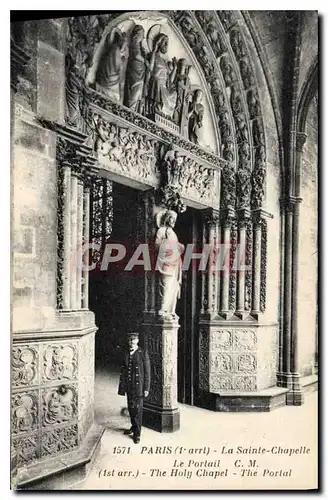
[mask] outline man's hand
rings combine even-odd
[[[149,391],[144,391],[144,397],[147,398],[149,394]]]

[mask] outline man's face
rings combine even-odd
[[[138,344],[138,338],[136,337],[129,337],[128,342],[128,343],[130,350],[135,350],[137,348]]]

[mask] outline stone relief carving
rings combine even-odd
[[[252,350],[256,349],[257,343],[257,339],[256,332],[252,330],[242,329],[236,329],[233,333],[234,348],[237,350]]]
[[[263,126],[260,120],[258,119],[253,121],[253,142],[255,147],[258,146],[262,145],[264,146],[265,145],[265,141],[264,136]]]
[[[261,114],[261,110],[260,105],[258,93],[257,91],[252,89],[248,92],[247,96],[247,100],[250,117],[251,119],[255,118]]]
[[[137,115],[130,110],[122,106],[118,103],[114,101],[106,99],[101,95],[92,91],[92,89],[88,89],[86,93],[89,102],[98,106],[108,111],[157,136],[158,138],[163,140],[170,144],[174,143],[177,146],[196,155],[205,160],[215,165],[220,164],[220,158],[217,156],[203,149],[196,144],[189,141],[160,127],[154,122],[148,120],[140,115]],[[91,126],[94,121],[90,121]]]
[[[255,391],[256,389],[256,377],[246,376],[242,376],[244,377],[235,377],[234,380],[234,389],[241,391]]]
[[[237,224],[236,220],[233,220],[231,225],[230,234],[230,243],[231,245],[229,255],[230,266],[229,279],[229,309],[234,311],[236,306],[236,278],[237,272],[235,268],[235,261],[237,245]]]
[[[249,219],[246,224],[246,242],[245,261],[245,265],[249,268],[245,273],[245,310],[248,311],[251,309],[252,287],[252,266],[253,244],[252,223]]]
[[[230,162],[222,169],[221,182],[221,206],[224,208],[234,208],[236,199],[236,175],[234,167]]]
[[[251,193],[251,170],[250,163],[246,162],[241,165],[238,169],[236,175],[236,182],[237,204],[237,208],[245,208],[250,205]]]
[[[262,313],[265,312],[266,306],[266,296],[267,274],[267,221],[264,219],[262,219],[262,229],[261,233],[262,237],[261,244],[261,270],[260,293],[260,309]]]
[[[231,372],[233,366],[232,359],[231,355],[230,355],[226,353],[218,353],[214,358],[213,363],[214,367],[217,372]]]
[[[202,104],[203,95],[202,90],[198,89],[193,92],[191,103],[189,103],[188,114],[188,137],[191,142],[198,143],[199,141],[199,131],[202,126],[203,122],[204,111],[204,107]]]
[[[58,454],[64,452],[68,452],[72,450],[77,447],[78,443],[78,427],[75,423],[75,425],[68,427],[54,429],[50,432],[43,433],[41,437],[41,456],[46,457]]]
[[[231,63],[229,59],[229,56],[223,56],[220,60],[220,66],[225,83],[227,87],[231,86],[237,79],[235,72]]]
[[[249,353],[245,353],[247,354],[241,354],[237,356],[236,361],[236,368],[237,372],[252,372],[256,371],[257,363],[256,364],[256,359],[254,355]]]
[[[39,458],[38,451],[38,436],[36,435],[25,437],[20,437],[16,439],[13,439],[13,446],[16,453],[17,459],[17,467],[19,468],[29,464],[33,462]]]
[[[248,141],[249,139],[248,131],[247,122],[245,115],[243,112],[238,112],[240,113],[236,114],[235,119],[236,131],[237,143],[240,143],[244,141]]]
[[[211,349],[216,350],[228,350],[232,349],[233,343],[233,331],[231,330],[224,330],[212,329],[211,332]]]
[[[261,146],[255,150],[255,162],[254,169],[252,173],[252,198],[251,202],[252,206],[252,209],[257,209],[261,207],[265,197],[265,183],[266,175],[265,154],[265,150],[264,146]]]
[[[38,400],[37,391],[31,391],[18,393],[12,395],[12,425],[14,434],[26,432],[31,432],[37,429],[38,423],[37,419],[38,417]]]
[[[43,404],[42,411],[42,423],[43,427],[47,427],[49,425],[58,424],[70,421],[77,416],[77,395],[76,388],[72,386],[61,386],[50,389],[44,389],[42,400]]]
[[[238,113],[243,113],[243,107],[241,97],[241,93],[237,85],[232,85],[231,88],[231,93],[230,98],[231,108],[234,116],[240,114]]]
[[[12,354],[12,383],[15,387],[28,385],[32,385],[38,382],[38,353],[37,346],[27,345],[25,346],[18,347],[13,347]]]
[[[132,132],[127,129],[119,127],[116,124],[105,121],[100,115],[94,115],[94,126],[96,133],[96,137],[94,149],[99,159],[105,158],[111,162],[116,162],[123,172],[134,172],[141,178],[146,179],[150,176],[156,174],[156,163],[157,159],[156,150],[157,142],[137,132]]]
[[[209,390],[209,332],[202,328],[199,333],[199,372],[200,388],[204,390]]]
[[[213,168],[198,164],[193,160],[172,149],[163,148],[161,155],[162,159],[159,166],[161,173],[161,186],[157,193],[158,203],[170,210],[174,210],[178,213],[185,211],[185,207],[181,200],[181,194],[202,199],[210,199],[214,192],[214,170]]]
[[[230,30],[230,43],[233,50],[236,56],[237,60],[247,55],[246,49],[245,46],[240,29],[238,27],[234,27],[234,28]]]
[[[220,19],[223,26],[226,31],[231,27],[234,22],[234,12],[232,11],[220,10],[222,11],[218,11],[218,14]]]
[[[72,379],[76,378],[77,372],[77,352],[76,345],[58,344],[60,345],[52,345],[45,347],[43,355],[43,378],[46,380],[51,380]]]
[[[243,57],[245,58],[241,59],[239,63],[241,76],[244,84],[244,89],[246,90],[250,87],[255,84],[255,81],[251,65],[248,57]]]

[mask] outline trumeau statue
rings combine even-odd
[[[177,214],[174,210],[161,210],[156,217],[156,221],[158,229],[156,234],[155,245],[158,251],[158,255],[156,268],[159,272],[159,308],[158,315],[166,320],[173,320],[178,318],[175,313],[177,300],[180,296],[180,291],[182,279],[182,268],[181,255],[184,250],[184,246],[178,240],[178,238],[173,228],[176,222]]]

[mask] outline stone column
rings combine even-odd
[[[151,384],[149,397],[145,400],[144,405],[143,425],[159,432],[173,432],[178,430],[180,426],[180,414],[177,405],[177,346],[178,330],[179,326],[178,321],[168,321],[158,322],[154,316],[152,321],[145,321],[143,325],[144,339],[145,346],[149,354],[151,366]]]
[[[292,235],[293,239],[292,258],[292,286],[291,309],[291,353],[290,365],[292,389],[287,395],[286,402],[293,405],[302,405],[304,402],[304,398],[303,391],[301,390],[299,369],[298,348],[298,302],[297,298],[298,288],[299,249],[299,203],[302,201],[300,197],[294,200],[293,222]]]
[[[238,242],[237,265],[237,305],[235,315],[241,319],[243,319],[248,316],[248,312],[245,308],[245,271],[243,268],[246,263],[246,233],[247,223],[249,219],[250,215],[250,211],[246,209],[238,210]]]
[[[81,310],[82,304],[82,255],[83,233],[83,181],[79,177],[77,188],[77,237],[75,246],[76,246],[76,303],[76,308]]]
[[[221,211],[221,241],[223,244],[223,250],[225,254],[225,258],[223,262],[221,261],[223,265],[221,285],[221,294],[220,311],[220,315],[225,319],[231,318],[232,313],[229,309],[229,288],[230,266],[230,259],[229,259],[231,244],[230,232],[232,223],[234,219],[235,215],[234,210],[230,209],[226,209]]]
[[[150,254],[152,267],[151,271],[145,271],[145,286],[144,291],[145,295],[144,312],[144,317],[151,316],[155,316],[156,312],[155,295],[156,297],[155,289],[156,281],[155,276],[153,248],[155,230],[154,223],[154,207],[155,203],[153,190],[152,190],[142,194],[140,209],[140,222],[139,220],[140,228],[140,243],[148,243]]]
[[[71,212],[70,208],[71,192],[71,170],[69,166],[63,166],[63,208],[62,206],[63,213],[63,309],[70,310],[70,303],[71,263]]]
[[[89,244],[90,218],[90,186],[88,180],[86,180],[84,188],[83,207],[84,220],[83,227],[83,245]],[[82,282],[82,309],[88,309],[89,299],[88,295],[89,287],[89,272],[87,269],[89,265],[89,251],[83,251],[83,261]]]
[[[210,319],[216,317],[218,313],[218,296],[219,284],[220,262],[220,258],[218,242],[219,226],[219,210],[207,209],[204,213],[204,238],[203,243],[209,246],[210,251],[207,262],[207,266],[203,273],[203,282],[202,295],[203,299],[202,312],[203,319]],[[206,254],[204,251],[204,257]]]
[[[262,228],[261,223],[261,217],[259,211],[254,211],[253,218],[253,273],[252,296],[252,304],[251,315],[256,319],[258,319],[260,312],[260,297],[261,275],[261,240],[262,236],[261,232]]]
[[[77,264],[76,266],[77,257],[76,253],[77,249],[77,207],[78,185],[78,179],[76,175],[72,171],[71,182],[70,199],[71,221],[71,235],[70,254],[70,268],[71,272],[70,287],[70,308],[74,310],[77,309],[76,284],[77,283],[76,276],[76,272]]]
[[[283,358],[282,371],[278,375],[278,384],[284,387],[291,388],[291,369],[290,365],[291,351],[291,299],[292,277],[292,238],[293,216],[293,204],[287,199],[282,199],[281,202],[284,221],[285,232],[284,233],[284,280],[283,321]]]

